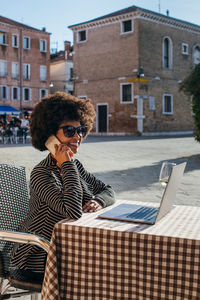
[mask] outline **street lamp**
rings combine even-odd
[[[144,70],[142,66],[140,66],[139,71],[137,75],[138,78],[144,78]]]

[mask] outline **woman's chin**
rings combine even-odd
[[[71,151],[75,154],[78,152],[79,148],[80,147],[71,147]]]

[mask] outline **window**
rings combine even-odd
[[[155,111],[155,97],[153,96],[149,96],[149,110],[153,111],[154,109]]]
[[[195,64],[195,65],[200,63],[200,44],[198,44],[194,46],[193,51],[193,64]]]
[[[47,77],[47,67],[45,66],[40,66],[40,80],[42,81],[46,81]]]
[[[131,83],[132,84],[127,83],[123,83],[120,85],[121,89],[121,101],[119,102],[124,103],[133,103],[133,84]]]
[[[3,32],[5,31],[0,30],[0,44],[3,45],[8,45],[8,32]]]
[[[1,60],[0,61],[0,76],[4,77],[7,76],[7,61]]]
[[[30,49],[30,37],[23,37],[23,48],[26,49]]]
[[[8,87],[6,86],[2,86],[4,85],[0,86],[0,96],[1,100],[7,100],[8,98]]]
[[[123,21],[121,24],[121,33],[125,33],[132,32],[133,31],[132,20],[125,20],[127,21]]]
[[[163,114],[165,114],[169,115],[173,114],[173,95],[169,94],[163,94]]]
[[[23,88],[23,100],[26,101],[31,101],[32,99],[32,92],[30,88]]]
[[[48,90],[46,89],[40,89],[39,92],[39,97],[40,99],[44,97],[48,96]]]
[[[43,52],[47,52],[47,41],[43,39],[41,39],[40,42],[40,51]]]
[[[19,76],[19,63],[17,62],[12,62],[12,78],[18,78]]]
[[[12,95],[12,100],[20,100],[20,88],[18,87],[12,87],[12,93],[11,97]]]
[[[73,68],[70,68],[70,80],[73,80]]]
[[[163,68],[170,69],[172,69],[172,42],[170,38],[169,37],[165,37],[163,40]]]
[[[12,47],[17,48],[18,48],[18,35],[14,34],[12,36]]]
[[[191,95],[189,101],[190,99],[190,103],[191,115],[194,116],[193,107],[193,95]]]
[[[24,64],[24,79],[26,79],[30,80],[30,64]]]
[[[184,43],[182,43],[182,54],[187,55],[188,55],[188,44]]]
[[[78,34],[78,42],[82,42],[86,41],[86,37],[87,39],[86,34],[86,30],[82,30],[84,31],[79,31]]]

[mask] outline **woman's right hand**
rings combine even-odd
[[[55,149],[55,153],[54,158],[56,159],[57,163],[57,164],[60,168],[62,164],[63,163],[67,161],[71,161],[72,158],[74,154],[70,148],[64,144],[60,144],[58,145],[56,144],[54,145]]]

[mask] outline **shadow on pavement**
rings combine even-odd
[[[94,173],[95,176],[99,178],[104,178],[104,182],[106,182],[112,186],[116,192],[128,191],[150,186],[153,184],[158,182],[159,175],[161,166],[164,160],[153,165],[145,166],[140,167],[121,170],[117,170],[109,172],[102,172]],[[200,170],[200,154],[198,155],[194,155],[186,157],[182,157],[167,161],[171,162],[175,162],[177,164],[184,162],[187,162],[185,173],[194,171],[195,170]]]

